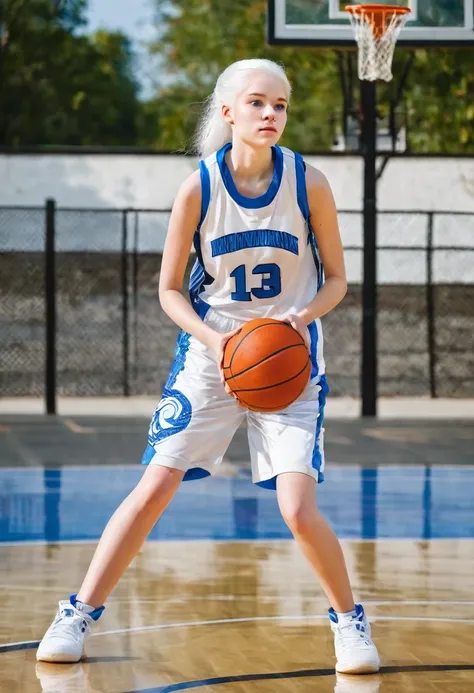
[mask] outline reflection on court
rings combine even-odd
[[[133,469],[95,469],[97,485],[83,508],[77,491],[78,470],[63,470],[54,480],[38,469],[11,472],[8,505],[5,475],[2,479],[1,531],[3,539],[0,602],[0,691],[7,693],[112,693],[196,690],[205,693],[278,693],[282,691],[330,693],[397,693],[404,691],[467,693],[474,689],[474,536],[470,506],[474,477],[473,469],[429,470],[421,468],[365,470],[350,468],[333,470],[338,479],[318,491],[323,510],[344,538],[343,546],[357,599],[363,602],[374,624],[374,637],[381,653],[383,669],[379,676],[335,678],[332,636],[327,621],[325,596],[293,542],[282,534],[273,493],[254,489],[248,480],[215,479],[183,486],[164,527],[156,529],[158,541],[148,541],[110,598],[103,618],[88,645],[89,659],[76,665],[35,664],[35,644],[49,624],[58,600],[75,591],[90,560],[101,524],[135,480]],[[380,538],[364,540],[364,532]],[[345,496],[338,496],[342,483]],[[47,543],[36,543],[47,535]]]
[[[317,490],[319,506],[340,537],[353,538],[474,538],[474,514],[471,507],[474,494],[474,468],[465,466],[435,467],[420,466],[363,468],[359,466],[331,465],[326,481]],[[49,542],[97,539],[114,510],[135,485],[144,469],[137,465],[114,467],[0,468],[0,542],[45,540]],[[252,484],[248,475],[237,478],[214,477],[182,484],[175,498],[150,535],[150,539],[265,539],[290,538],[290,534],[278,511],[275,494]],[[78,493],[79,488],[87,488],[87,493]]]

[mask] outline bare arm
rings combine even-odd
[[[162,308],[177,325],[213,349],[219,335],[202,321],[182,293],[183,281],[195,231],[200,219],[201,207],[201,187],[199,170],[188,177],[179,190],[174,203],[171,215],[163,253],[159,285],[159,297]]]
[[[325,283],[312,301],[297,314],[306,325],[333,309],[345,296],[347,289],[347,284],[342,244],[340,236],[334,199],[328,181],[322,173],[307,164],[306,179],[311,222],[325,271]]]
[[[195,231],[200,220],[201,208],[201,185],[199,171],[196,171],[183,183],[178,192],[171,215],[163,255],[159,286],[159,297],[162,308],[177,325],[214,351],[223,383],[224,379],[221,366],[225,344],[240,328],[224,334],[217,332],[208,326],[197,314],[182,293],[183,280]]]

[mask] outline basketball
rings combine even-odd
[[[290,324],[279,320],[265,318],[252,320],[245,324],[240,332],[229,339],[224,349],[223,368],[225,381],[232,392],[243,406],[254,411],[273,412],[285,409],[299,397],[309,381],[311,370],[311,361],[308,349],[301,335],[292,328]]]

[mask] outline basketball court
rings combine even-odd
[[[88,658],[77,664],[36,663],[36,649],[55,612],[58,601],[77,591],[106,522],[143,473],[139,463],[145,445],[149,418],[143,415],[94,415],[84,402],[76,411],[48,417],[33,413],[0,413],[0,693],[164,693],[198,689],[204,693],[277,693],[281,691],[331,693],[471,693],[474,689],[474,435],[472,402],[451,416],[438,405],[436,418],[423,418],[426,410],[421,400],[412,414],[403,402],[394,417],[369,418],[326,417],[326,481],[317,490],[320,508],[342,541],[356,600],[365,604],[383,664],[379,675],[336,676],[332,633],[328,624],[326,598],[279,515],[275,493],[252,485],[245,427],[239,429],[217,476],[184,484],[109,599],[106,610],[88,645]],[[269,0],[268,41],[274,45],[296,45],[343,50],[356,47],[344,0]],[[440,0],[400,0],[406,26],[396,38],[404,47],[473,46],[473,0],[445,3]],[[371,329],[374,325],[374,306],[365,311],[363,392],[368,403],[365,415],[374,408],[370,393],[377,376],[371,368]],[[372,166],[375,162],[377,131],[367,132],[348,100],[344,112],[346,140],[373,139]],[[388,146],[398,151],[403,138],[392,122]],[[365,252],[376,235],[368,214],[365,218]],[[375,120],[375,90],[364,96]],[[385,23],[368,23],[388,35]],[[375,191],[375,167],[368,183]],[[375,288],[375,270],[369,280]]]
[[[142,474],[139,460],[149,423],[146,417],[3,415],[0,419],[0,552],[2,568],[0,607],[0,691],[7,693],[139,693],[162,693],[181,690],[226,691],[320,691],[324,693],[422,691],[468,693],[474,689],[474,512],[473,426],[471,420],[327,419],[327,479],[318,490],[320,507],[341,538],[356,596],[367,606],[382,659],[381,675],[360,677],[335,677],[332,636],[326,619],[327,600],[279,516],[275,494],[251,484],[245,428],[239,429],[218,477],[184,484],[112,595],[88,650],[91,657],[76,665],[35,664],[35,649],[52,617],[58,600],[77,590],[105,523]]]

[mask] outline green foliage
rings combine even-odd
[[[124,34],[101,31],[90,37],[83,33],[87,0],[1,0],[0,5],[0,145],[134,145],[151,146],[161,151],[184,151],[188,146],[204,99],[210,94],[221,71],[233,61],[250,57],[267,57],[283,64],[293,85],[288,124],[282,143],[301,152],[329,150],[333,141],[334,123],[339,124],[342,102],[338,61],[335,51],[293,47],[269,47],[265,35],[267,0],[155,0],[157,39],[150,49],[159,59],[162,86],[148,102],[140,103],[133,73],[134,58],[129,39]],[[409,151],[416,152],[474,153],[474,51],[470,49],[426,49],[416,49],[414,63],[406,85],[402,107],[406,114]],[[377,87],[380,113],[386,116],[409,52],[398,46],[395,55],[393,83]],[[431,15],[439,11],[440,19],[453,10],[451,0],[419,0],[419,11]],[[308,2],[293,0],[293,11],[303,11]],[[354,60],[354,104],[358,101]]]
[[[120,33],[99,32],[93,37],[77,34],[77,29],[84,24],[85,0],[3,0],[0,8],[0,145],[14,145],[67,144],[71,145],[112,144],[134,144],[136,137],[136,122],[139,105],[136,97],[137,87],[131,75],[132,57],[129,40]]]
[[[342,102],[337,59],[334,51],[294,47],[270,47],[265,43],[266,0],[235,0],[231,3],[220,0],[175,0],[172,4],[164,0],[155,0],[159,37],[152,47],[152,51],[160,56],[164,70],[172,81],[147,104],[142,115],[141,144],[150,144],[160,150],[183,150],[195,126],[200,104],[211,91],[218,75],[230,62],[247,57],[267,57],[283,64],[293,85],[293,98],[290,108],[290,115],[283,143],[302,152],[331,149],[333,133],[330,120],[338,117],[342,109]],[[415,152],[474,152],[474,51],[467,49],[418,49],[406,87],[402,105],[406,113],[409,150]],[[394,81],[388,85],[381,84],[378,90],[380,112],[386,116],[408,55],[407,50],[397,47],[394,67]],[[453,12],[448,0],[424,0],[419,4],[424,13],[431,14],[437,9]],[[295,0],[292,5],[295,12],[302,8],[308,5]],[[357,78],[354,70],[353,81],[357,88]],[[355,90],[354,103],[359,100]]]
[[[330,116],[339,105],[337,62],[335,55],[289,47],[279,48],[267,46],[265,34],[267,0],[234,0],[233,4],[215,0],[178,0],[172,5],[158,1],[157,22],[162,34],[151,50],[161,56],[166,71],[174,80],[171,85],[162,88],[146,108],[147,116],[145,138],[151,134],[153,146],[160,150],[181,150],[185,148],[196,125],[200,104],[210,94],[221,71],[233,61],[250,57],[268,58],[284,64],[293,86],[294,99],[290,106],[290,116],[283,142],[286,146],[307,150],[308,146],[329,149],[332,139]]]
[[[449,49],[418,49],[406,92],[406,105],[410,150],[417,152],[474,153],[474,55],[472,49]],[[398,63],[403,58],[399,52]]]

